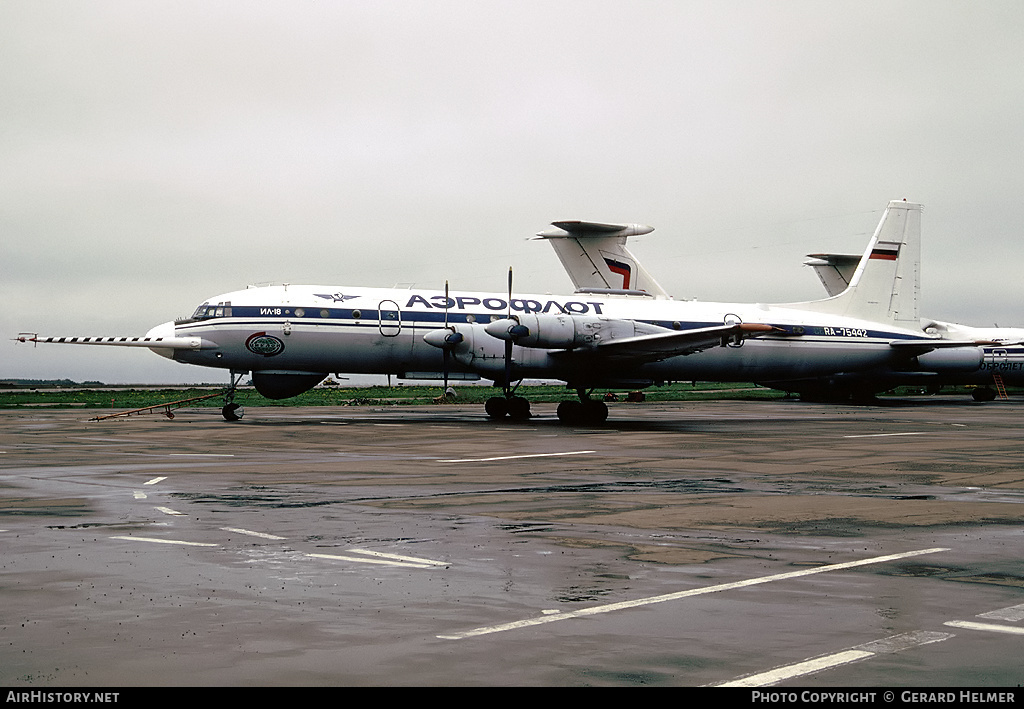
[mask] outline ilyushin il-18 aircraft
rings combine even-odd
[[[293,397],[314,387],[331,374],[386,374],[411,379],[486,379],[502,389],[484,405],[488,417],[528,419],[531,403],[516,393],[524,378],[561,380],[578,395],[559,404],[557,418],[568,425],[604,423],[609,407],[592,393],[599,388],[637,388],[674,381],[742,381],[810,395],[866,396],[908,379],[965,380],[975,376],[992,381],[992,371],[1019,378],[1024,367],[1023,330],[979,330],[919,319],[921,205],[893,200],[889,204],[863,255],[844,274],[846,285],[821,301],[768,305],[673,300],[624,246],[628,237],[652,232],[651,226],[573,221],[557,222],[536,237],[551,243],[576,288],[571,296],[514,293],[511,268],[505,293],[359,287],[286,285],[253,287],[209,298],[190,317],[158,325],[142,337],[42,337],[22,332],[19,341],[142,347],[179,362],[228,370],[232,377],[222,413],[227,420],[239,420],[243,411],[233,400],[236,385],[250,372],[255,390],[271,400]]]

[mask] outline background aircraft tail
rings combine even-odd
[[[608,224],[578,221],[561,221],[551,223],[556,229],[538,233],[537,237],[550,242],[578,292],[583,291],[598,292],[607,291],[631,294],[642,294],[665,298],[670,297],[629,251],[625,246],[628,237],[653,232],[653,227],[635,224]]]
[[[789,305],[818,312],[919,328],[920,260],[921,219],[922,205],[903,201],[891,201],[888,206],[868,246],[851,277],[846,289],[829,299]]]
[[[809,254],[803,264],[812,267],[822,283],[829,297],[838,295],[844,291],[849,285],[862,257],[858,254]]]

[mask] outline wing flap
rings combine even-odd
[[[971,348],[987,346],[997,346],[1002,343],[991,340],[944,340],[940,339],[930,340],[912,339],[914,340],[897,340],[889,342],[889,346],[901,354],[912,356],[923,354],[937,349],[958,348]]]
[[[660,361],[671,357],[688,355],[733,341],[760,336],[777,330],[770,325],[751,323],[739,323],[680,331],[675,331],[608,340],[592,347],[568,350],[551,355],[560,358],[575,358],[619,363],[628,362],[636,364]]]

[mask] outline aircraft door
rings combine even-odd
[[[999,372],[1007,368],[1008,356],[1008,350],[1001,348],[987,350],[984,360],[988,370],[995,372]]]
[[[400,309],[397,303],[391,300],[385,300],[380,302],[379,307],[379,328],[382,335],[388,337],[393,337],[398,335],[401,331],[401,316]]]

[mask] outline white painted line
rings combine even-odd
[[[1010,622],[1018,622],[1024,619],[1024,603],[1006,608],[980,614],[976,617],[992,620],[1000,620]]]
[[[1012,634],[1024,635],[1024,628],[1020,627],[999,625],[987,623],[980,623],[968,621],[946,621],[944,625],[960,628]]]
[[[856,650],[849,650],[839,653],[805,661],[759,674],[715,685],[721,687],[760,687],[772,685],[784,680],[817,672],[871,657],[873,653]]]
[[[573,618],[590,616],[614,611],[643,606],[778,581],[875,564],[944,551],[949,548],[933,548],[870,558],[862,560],[829,565],[761,577],[672,593],[630,601],[626,601],[496,625],[482,627],[459,633],[436,636],[442,639],[459,640],[471,637],[516,629]]]
[[[171,540],[133,536],[112,536],[111,539],[116,539],[132,541],[141,541],[145,542],[178,545],[206,547],[216,547],[219,545],[212,543],[205,543],[191,542],[180,540]]]
[[[893,636],[845,650],[840,652],[811,659],[714,685],[720,687],[761,687],[774,685],[782,681],[818,672],[883,654],[893,653],[954,637],[952,634],[922,631]]]
[[[349,561],[367,564],[375,564],[397,566],[401,567],[426,569],[432,567],[426,564],[418,564],[381,559],[363,558],[344,556],[340,555],[318,554],[307,554],[308,557],[336,560]]]
[[[133,491],[133,495],[134,499],[147,499],[148,496],[144,492],[140,491]]]
[[[162,481],[167,479],[167,476],[160,476],[162,477],[157,477],[150,480],[144,483],[144,485],[154,485]]]
[[[420,558],[361,549],[357,549],[353,548],[346,551],[377,557],[409,562],[416,564],[424,564],[445,567],[450,565],[446,562],[438,561]]]
[[[197,453],[171,453],[170,456],[199,457],[235,457],[235,454],[219,454]]]
[[[219,528],[224,531],[233,532],[256,537],[272,540],[285,540],[286,537],[253,531],[240,528],[227,527]]]
[[[158,506],[155,509],[167,515],[178,515],[183,516],[186,514],[166,507]]]
[[[483,462],[518,459],[553,457],[589,454],[595,453],[597,451],[589,450],[553,453],[515,455],[494,457],[471,459],[440,459],[435,462],[454,463]]]
[[[842,436],[845,438],[858,438],[881,437],[911,436],[920,435],[928,435],[928,432],[909,432],[905,433],[893,433],[871,434],[849,435]]]
[[[862,644],[851,649],[863,650],[877,654],[889,654],[899,652],[914,647],[944,640],[954,637],[953,634],[929,631],[913,631]]]

